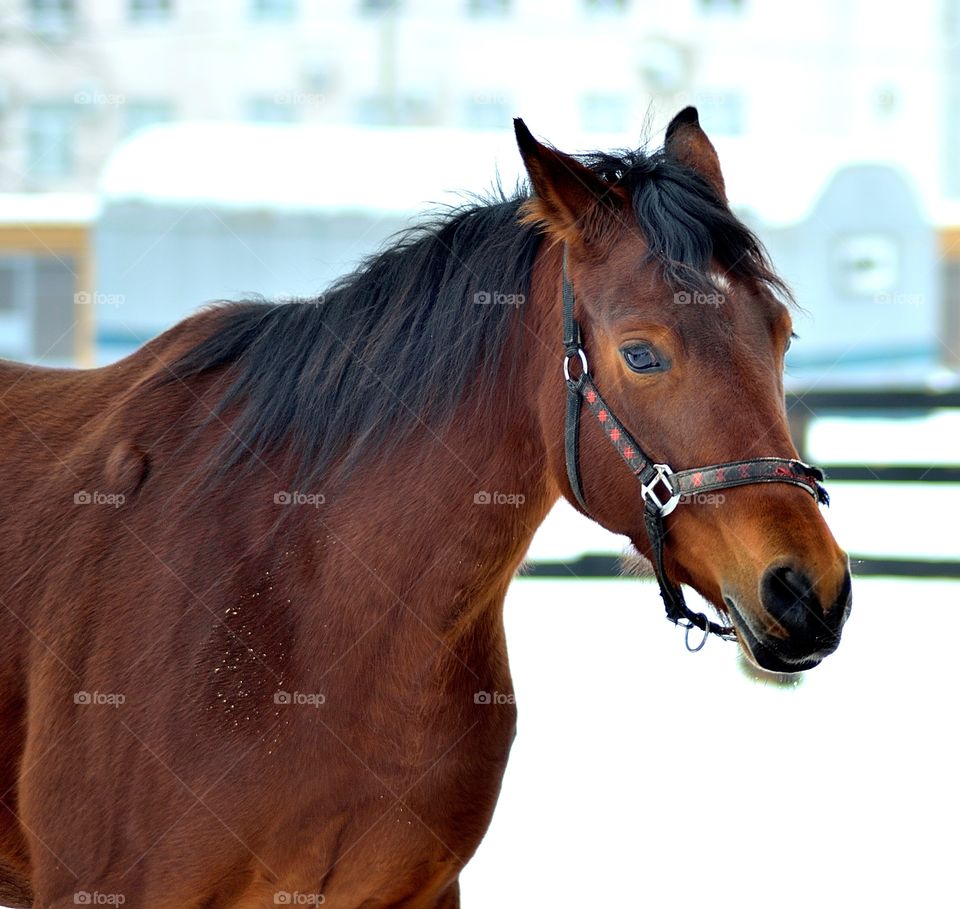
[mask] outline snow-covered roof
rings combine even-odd
[[[0,193],[0,226],[39,225],[87,225],[95,220],[99,210],[99,202],[96,195],[91,193]]]
[[[180,123],[155,127],[139,134],[117,148],[101,172],[100,191],[104,201],[139,200],[159,204],[198,204],[223,208],[414,213],[434,203],[454,201],[465,192],[484,192],[498,176],[508,190],[524,175],[511,130],[484,131],[431,128],[381,128],[230,123]],[[832,140],[799,142],[780,136],[762,143],[755,137],[716,140],[731,202],[769,224],[798,223],[809,214],[832,176],[845,165],[870,163],[893,166],[912,179],[931,217],[945,224],[956,214],[939,199],[933,169],[918,166],[914,149],[866,146],[863,142],[843,146]],[[620,148],[630,143],[627,137],[570,132],[566,135],[548,137],[563,149]]]
[[[221,207],[412,213],[434,202],[449,202],[466,190],[480,192],[490,187],[498,173],[504,186],[511,189],[521,175],[522,165],[511,133],[433,129],[369,129],[350,127],[200,123],[162,126],[144,132],[118,147],[103,169],[99,188],[105,201],[136,200],[175,204],[207,204]]]
[[[892,168],[905,178],[917,194],[918,200],[934,223],[949,223],[941,219],[950,215],[941,198],[935,168],[924,168],[909,149],[872,145],[855,141],[843,143],[832,140],[807,140],[802,143],[779,137],[763,142],[754,137],[718,139],[714,141],[722,165],[728,196],[735,207],[748,210],[766,225],[782,226],[802,222],[809,216],[833,177],[846,168],[872,165]]]

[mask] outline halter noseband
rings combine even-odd
[[[824,477],[822,471],[799,460],[775,457],[753,458],[678,471],[649,457],[604,402],[590,374],[579,325],[574,316],[574,291],[568,275],[566,250],[564,249],[562,283],[563,291],[564,377],[568,391],[565,424],[565,454],[568,482],[582,510],[589,516],[579,472],[579,435],[581,410],[584,402],[610,442],[639,482],[646,529],[653,553],[653,565],[668,619],[686,627],[686,643],[689,650],[700,650],[711,633],[726,639],[735,639],[733,627],[719,625],[687,607],[681,587],[669,578],[664,567],[665,519],[685,497],[747,484],[774,482],[790,483],[807,491],[821,504],[829,504],[829,497],[822,483]],[[690,630],[695,627],[705,632],[697,647],[690,644]],[[575,358],[580,362],[579,376],[571,376],[570,365]]]

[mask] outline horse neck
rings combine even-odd
[[[372,464],[354,479],[342,513],[365,552],[376,552],[377,574],[392,590],[403,590],[426,609],[431,601],[442,613],[459,600],[470,599],[474,604],[498,606],[536,531],[560,494],[554,476],[557,451],[561,452],[563,387],[560,373],[561,331],[559,296],[559,251],[546,249],[537,256],[523,326],[518,317],[515,371],[508,383],[509,357],[504,359],[491,401],[475,394],[464,402],[450,426],[440,431],[425,426],[387,466]],[[545,430],[542,413],[545,397],[556,404]]]

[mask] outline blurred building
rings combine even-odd
[[[680,105],[694,102],[714,135],[796,134],[841,139],[847,136],[911,146],[918,169],[937,172],[947,193],[960,193],[960,70],[957,0],[924,0],[890,14],[867,0],[812,0],[803,4],[762,3],[757,0],[201,0],[0,0],[0,192],[91,189],[110,150],[131,133],[153,124],[181,120],[252,121],[501,128],[520,112],[545,133],[567,128],[640,137],[641,125],[651,110],[654,130]]]
[[[509,118],[521,114],[536,132],[570,150],[655,140],[673,112],[691,102],[720,150],[732,200],[765,237],[809,310],[836,299],[836,310],[814,330],[828,357],[828,330],[877,300],[910,300],[899,312],[922,327],[923,344],[889,350],[925,350],[938,338],[940,361],[960,366],[960,0],[919,0],[908,9],[859,0],[811,0],[804,4],[764,3],[756,0],[10,0],[0,0],[0,355],[63,361],[73,350],[93,359],[94,320],[100,327],[100,349],[115,309],[82,307],[101,298],[100,277],[112,276],[106,263],[88,261],[101,204],[118,201],[103,183],[113,151],[150,126],[182,122],[302,125],[335,131],[337,127],[407,128],[444,127],[467,131],[453,144],[429,147],[400,164],[410,183],[417,168],[441,173],[438,155],[456,156],[442,189],[483,189],[495,172],[471,173],[464,150],[486,130],[509,140]],[[856,231],[816,206],[837,171],[860,164],[892,168],[908,183],[903,192],[853,203]],[[398,163],[389,161],[390,140],[374,129],[384,156],[358,154],[356,144],[314,155],[324,179],[299,160],[301,185],[318,189],[361,159],[368,162],[356,175],[388,194]],[[284,259],[279,281],[245,273],[243,286],[178,288],[184,308],[203,302],[193,294],[318,290],[349,257],[324,251],[295,283]],[[884,206],[890,219],[939,228],[939,262],[916,252],[901,231],[871,232],[866,214]],[[162,161],[148,155],[141,188],[151,206],[176,193]],[[143,253],[117,265],[125,276],[149,269],[153,246],[143,237]],[[278,153],[249,154],[248,171],[265,180]],[[278,223],[270,220],[247,237],[263,251]],[[139,337],[164,317],[158,301],[150,319],[122,336]],[[370,229],[356,249],[368,252],[382,237]],[[207,149],[197,149],[206,173],[219,173]],[[211,140],[224,159],[234,157],[223,135]],[[218,185],[215,204],[228,204],[230,188]],[[922,258],[924,279],[911,277]],[[204,142],[202,129],[183,133]],[[125,286],[105,294],[135,294]],[[188,218],[180,229],[200,229]],[[169,317],[181,314],[171,299]]]
[[[100,210],[92,231],[97,273],[95,304],[97,353],[102,363],[126,354],[206,301],[263,294],[271,298],[314,296],[420,214],[428,204],[463,200],[443,193],[446,188],[487,186],[495,169],[510,187],[523,170],[510,131],[474,131],[432,128],[182,124],[155,129],[125,144],[105,167],[98,198]],[[762,238],[805,311],[795,320],[803,340],[787,356],[791,379],[808,384],[829,373],[832,384],[921,382],[938,361],[940,282],[937,235],[912,184],[896,166],[862,163],[840,166],[832,159],[805,162],[804,178],[785,192],[780,167],[765,166],[766,151],[748,159],[744,149],[725,143],[720,152],[736,190],[735,207]],[[342,149],[351,149],[350,165],[358,175],[386,171],[380,180],[343,180]]]

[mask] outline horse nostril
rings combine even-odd
[[[791,635],[820,637],[823,633],[832,634],[833,630],[827,626],[813,583],[806,574],[787,566],[769,568],[764,574],[761,583],[761,597],[764,607],[777,622]]]

